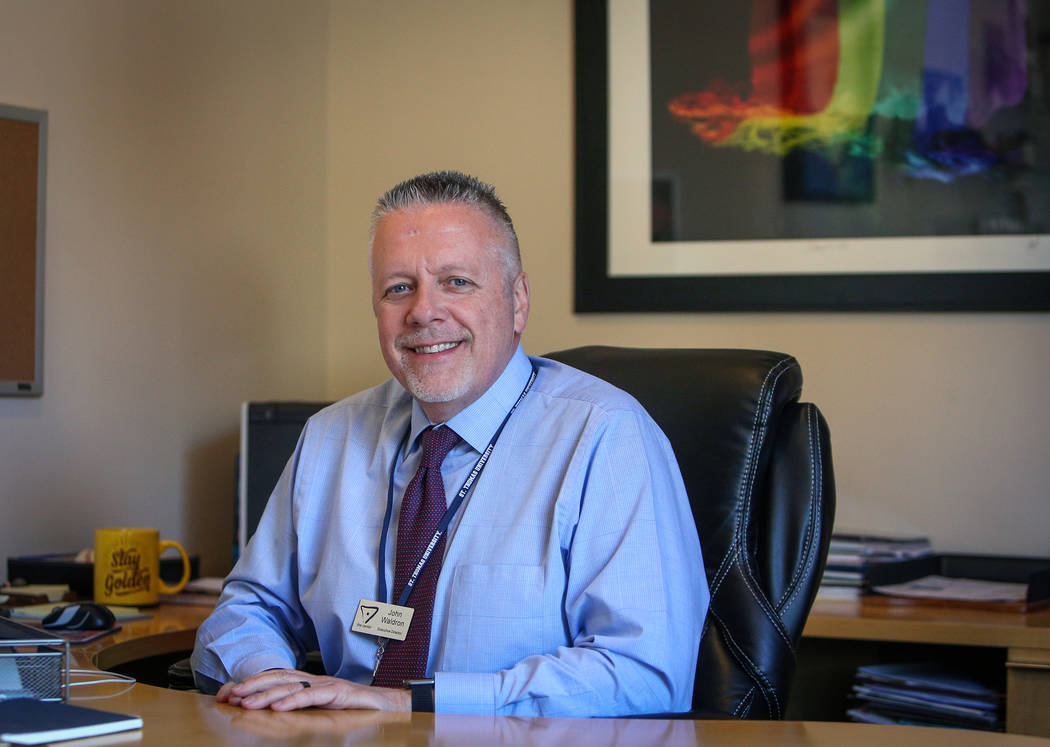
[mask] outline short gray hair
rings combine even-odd
[[[522,269],[518,240],[512,220],[504,204],[497,195],[493,186],[474,177],[457,171],[440,171],[422,174],[397,184],[379,198],[372,213],[370,228],[370,248],[373,242],[378,225],[385,217],[400,210],[415,206],[435,204],[461,204],[474,207],[484,212],[504,235],[506,245],[497,247],[507,283],[512,283]]]

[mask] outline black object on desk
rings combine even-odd
[[[91,602],[82,602],[55,607],[41,622],[42,627],[46,629],[73,630],[107,630],[115,625],[115,615],[104,605]]]
[[[8,558],[7,577],[11,583],[40,584],[68,584],[71,590],[81,599],[91,599],[94,594],[94,563],[75,562],[76,553],[60,553]],[[159,564],[161,577],[166,583],[175,584],[179,582],[182,576],[182,561],[180,557],[162,557]],[[190,555],[190,579],[195,579],[199,577],[200,556]]]
[[[64,740],[73,739],[143,728],[141,717],[107,712],[58,702],[49,702],[26,698],[0,701],[0,740],[16,744],[40,744]]]
[[[896,584],[933,575],[956,578],[1022,583],[1027,584],[1026,599],[1019,603],[981,603],[985,607],[1001,609],[1005,611],[1027,612],[1050,604],[1050,559],[1044,558],[959,554],[938,554],[897,562],[873,566],[868,574],[870,587]]]
[[[241,413],[241,449],[238,457],[237,478],[237,502],[235,508],[235,561],[238,559],[255,530],[275,485],[294,450],[306,420],[332,402],[267,401],[263,402],[243,402]]]

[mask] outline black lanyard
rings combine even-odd
[[[484,469],[497,441],[509,419],[531,388],[537,376],[537,367],[533,364],[529,379],[514,405],[510,409],[483,452],[452,502],[447,508],[434,534],[421,556],[396,603],[401,606],[405,605],[423,568],[476,480]],[[378,599],[384,602],[387,598],[385,571],[386,544],[394,503],[394,483],[397,464],[402,450],[408,438],[408,433],[396,453],[391,467],[388,488],[388,498],[379,547],[378,580]]]

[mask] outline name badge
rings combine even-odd
[[[409,607],[363,599],[359,604],[351,629],[351,631],[403,641],[407,636],[414,610]]]

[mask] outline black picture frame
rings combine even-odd
[[[609,130],[608,3],[604,0],[575,0],[576,171],[575,176],[575,309],[576,313],[615,312],[764,311],[1050,311],[1050,272],[932,272],[746,275],[611,276],[609,269]]]

